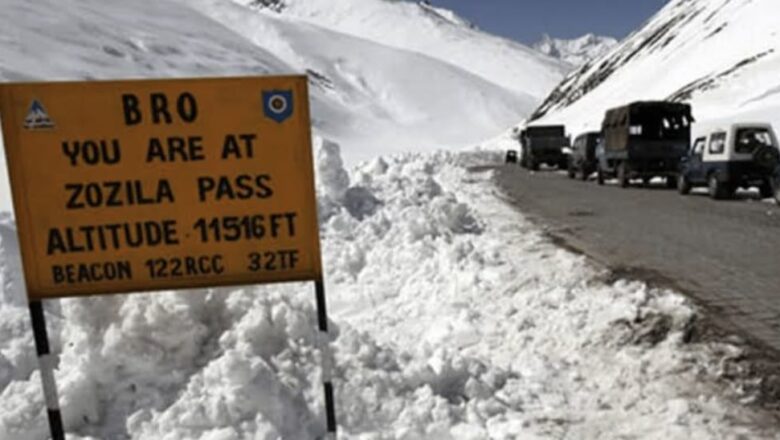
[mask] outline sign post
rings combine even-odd
[[[41,301],[46,299],[103,294],[294,281],[314,281],[323,359],[323,375],[328,433],[335,438],[336,422],[331,378],[332,360],[327,339],[328,324],[319,243],[306,76],[278,77],[5,84],[0,87],[0,112],[31,314],[53,439],[64,439]]]

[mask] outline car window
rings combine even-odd
[[[725,150],[726,133],[720,132],[712,135],[710,139],[709,146],[709,154],[722,154]]]
[[[700,137],[702,138],[697,138],[694,142],[693,148],[692,149],[694,154],[702,154],[704,147],[706,143],[706,138],[704,137]]]
[[[772,137],[768,130],[764,128],[746,128],[737,130],[735,146],[735,151],[738,153],[752,153],[757,149],[763,146],[772,146],[773,142]]]

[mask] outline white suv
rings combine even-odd
[[[727,123],[694,124],[691,134],[692,146],[687,155],[683,158],[678,183],[678,190],[683,194],[688,194],[693,186],[707,186],[712,198],[719,199],[731,197],[738,188],[758,187],[763,198],[773,197],[775,193],[773,179],[780,163],[780,152],[777,138],[771,125],[767,123]]]

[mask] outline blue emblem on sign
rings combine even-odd
[[[273,90],[268,92],[264,91],[262,92],[264,115],[280,124],[293,115],[293,94],[292,90]]]

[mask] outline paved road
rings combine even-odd
[[[740,200],[726,201],[713,201],[703,194],[683,196],[661,187],[620,189],[615,184],[599,187],[596,183],[567,179],[564,174],[556,172],[529,172],[516,166],[497,166],[496,183],[522,212],[546,226],[552,236],[605,264],[620,274],[649,278],[661,284],[681,290],[691,296],[718,318],[719,324],[729,330],[736,330],[780,352],[780,207],[742,196]]]

